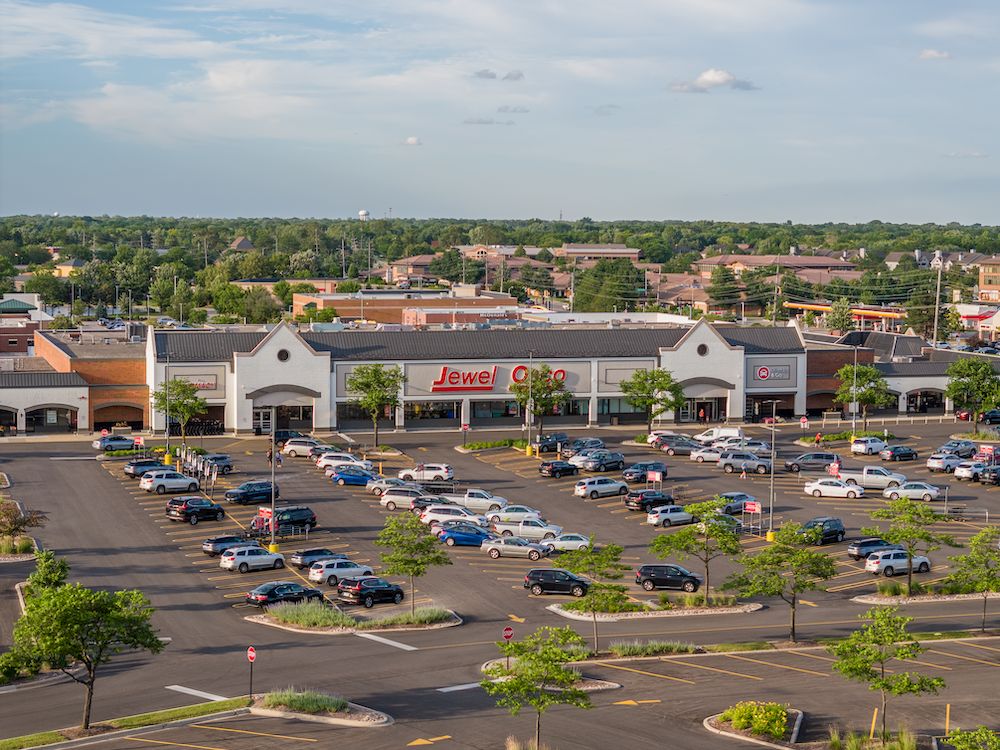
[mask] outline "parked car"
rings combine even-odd
[[[377,476],[373,473],[359,466],[342,465],[330,474],[330,480],[334,483],[340,486],[350,485],[351,486],[366,486],[369,481]]]
[[[688,524],[694,522],[694,517],[681,506],[675,505],[665,505],[650,510],[647,514],[647,518],[646,523],[649,525],[667,527],[680,524]]]
[[[659,438],[671,436],[669,437],[679,436],[676,432],[669,430],[651,430],[646,437],[646,443],[649,445],[655,445]]]
[[[308,458],[315,463],[323,454],[338,451],[337,447],[329,444],[319,443],[309,449]]]
[[[633,464],[622,471],[622,479],[628,482],[644,482],[648,481],[648,471],[660,472],[661,479],[666,479],[668,472],[667,467],[665,463],[658,461],[647,461]]]
[[[850,450],[851,454],[874,455],[879,453],[888,446],[883,439],[874,437],[862,437],[853,439]]]
[[[424,509],[432,505],[451,505],[453,504],[439,496],[427,494],[409,498],[409,510],[415,514],[420,515]],[[385,494],[380,502],[385,505],[390,510],[389,506],[393,501],[391,497],[387,500]]]
[[[492,527],[494,531],[503,536],[508,537],[514,536],[534,541],[547,540],[555,537],[563,532],[563,527],[546,522],[539,518],[526,518],[519,521],[509,522],[495,522]]]
[[[200,484],[198,479],[187,476],[172,470],[146,472],[140,480],[139,487],[145,491],[160,494],[167,492],[194,492],[198,491]]]
[[[791,459],[784,461],[784,467],[786,471],[795,472],[799,472],[803,470],[812,471],[825,471],[830,464],[835,463],[840,463],[840,459],[836,454],[828,452],[808,452]]]
[[[261,584],[247,593],[245,601],[248,605],[262,607],[280,603],[298,603],[304,601],[322,601],[323,595],[321,591],[315,588],[305,587],[300,584],[292,582],[277,581]]]
[[[887,577],[892,577],[898,573],[904,573],[911,567],[916,573],[927,573],[931,567],[930,559],[923,555],[914,555],[911,559],[906,550],[886,550],[878,552],[872,552],[865,561],[865,571],[877,575],[883,575]]]
[[[590,585],[589,581],[577,575],[565,570],[555,568],[531,569],[526,573],[523,585],[533,596],[540,596],[544,594],[562,594],[571,595],[578,598],[586,595]]]
[[[601,472],[615,470],[621,470],[625,468],[625,459],[623,453],[609,451],[602,449],[597,449],[585,455],[579,465],[585,470],[593,472]],[[571,459],[569,463],[574,463],[576,459],[580,458],[583,454],[579,454]]]
[[[726,505],[722,507],[722,512],[730,515],[743,513],[745,503],[750,502],[756,502],[757,498],[747,493],[736,491],[730,491],[728,492],[720,493],[719,497],[726,500]]]
[[[693,450],[689,455],[689,460],[701,463],[707,462],[712,463],[717,463],[721,457],[723,452],[722,450],[708,446]]]
[[[343,553],[336,553],[327,548],[311,548],[294,552],[288,559],[289,564],[301,570],[311,567],[315,562],[326,560],[347,560],[347,555]]]
[[[582,479],[577,482],[574,487],[574,495],[580,497],[585,497],[596,498],[604,496],[619,495],[625,495],[628,491],[628,487],[626,483],[606,477],[591,477],[593,478]]]
[[[893,446],[888,446],[879,452],[880,459],[884,461],[893,461],[918,460],[918,452],[909,446],[895,445]]]
[[[529,518],[538,519],[543,518],[539,510],[523,505],[509,505],[499,510],[486,512],[487,520],[492,523],[506,522],[504,523],[518,522]]]
[[[690,455],[693,451],[698,450],[705,446],[685,436],[675,435],[660,435],[651,444],[669,456],[680,455]]]
[[[567,461],[561,460],[548,460],[540,463],[538,470],[540,475],[550,477],[559,478],[563,476],[571,476],[579,473],[579,467],[575,466]]]
[[[953,473],[954,478],[958,480],[967,480],[975,482],[979,482],[980,476],[991,466],[982,461],[965,461],[958,465],[955,469]]]
[[[980,476],[980,483],[994,485],[1000,484],[1000,465],[992,465],[985,470]]]
[[[336,586],[342,578],[351,578],[375,576],[371,567],[346,559],[324,559],[313,562],[310,567],[307,577],[310,581],[318,583],[326,582],[328,586]]]
[[[381,495],[380,504],[388,510],[393,511],[400,507],[409,508],[413,509],[412,500],[416,498],[427,498],[432,502],[439,502],[438,498],[420,487],[408,486],[388,487]]]
[[[771,470],[771,463],[769,459],[759,458],[753,453],[738,451],[727,452],[722,454],[718,462],[718,466],[722,468],[725,473],[741,472],[745,469],[748,472],[760,474],[768,474]]]
[[[718,448],[724,451],[730,451],[735,450],[751,452],[766,452],[771,450],[771,446],[769,442],[758,439],[734,437],[727,437],[712,444],[712,447]]]
[[[578,438],[563,446],[562,454],[565,459],[573,456],[583,450],[591,449],[604,448],[605,444],[603,440],[596,438]]]
[[[165,508],[165,516],[172,521],[181,521],[196,525],[203,520],[210,520],[223,521],[226,512],[220,505],[200,496],[181,496],[169,499]]]
[[[987,425],[1000,424],[1000,409],[992,409],[985,412],[982,417],[982,421]]]
[[[274,430],[274,443],[280,450],[288,440],[294,438],[298,438],[309,437],[309,436],[296,430],[284,429]]]
[[[903,549],[900,545],[891,543],[877,537],[869,537],[856,540],[850,543],[847,548],[847,555],[856,561],[867,558],[871,553],[887,550],[892,550]]]
[[[926,482],[918,481],[911,481],[895,488],[889,488],[883,491],[883,496],[892,500],[898,499],[901,497],[909,499],[919,499],[925,501],[937,500],[941,492],[939,488]]]
[[[245,573],[251,570],[268,569],[280,569],[284,567],[284,556],[279,553],[273,553],[262,547],[256,545],[236,547],[225,550],[220,557],[220,568]]]
[[[694,574],[680,566],[669,564],[652,564],[639,566],[635,572],[635,582],[648,592],[657,589],[676,589],[691,593],[696,592],[701,584],[701,577]]]
[[[692,439],[705,445],[709,445],[724,438],[731,437],[737,437],[741,438],[745,437],[743,430],[739,427],[711,427],[693,436]]]
[[[500,537],[482,542],[481,547],[490,557],[496,559],[502,557],[516,557],[527,558],[534,561],[550,554],[550,549],[542,544],[534,543],[518,537]]]
[[[697,532],[705,534],[710,525],[716,528],[722,528],[733,533],[738,534],[743,533],[743,524],[741,520],[731,515],[719,513],[715,513],[706,517],[706,520],[701,521],[696,524]]]
[[[533,441],[533,443],[539,453],[552,452],[556,452],[560,446],[568,444],[570,441],[568,434],[563,432],[558,432],[540,436]]]
[[[942,471],[946,473],[951,473],[964,461],[957,453],[942,453],[938,452],[930,455],[926,462],[926,467],[930,472]]]
[[[466,508],[452,504],[434,504],[424,508],[420,515],[420,519],[424,524],[433,525],[438,522],[452,518],[461,518],[483,526],[487,525],[488,521],[483,515],[476,514]]]
[[[420,488],[418,484],[414,482],[408,482],[396,477],[374,477],[366,483],[366,488],[372,495],[381,496],[387,489],[404,487],[419,490]]]
[[[849,484],[855,484],[868,489],[883,489],[900,485],[907,481],[907,477],[902,474],[890,471],[882,466],[865,466],[857,469],[848,469],[841,467],[838,473],[838,478]]]
[[[460,494],[445,493],[441,495],[444,500],[467,508],[474,511],[490,512],[499,510],[508,506],[508,499],[494,495],[486,490],[477,488],[471,488]]]
[[[590,539],[588,537],[577,533],[563,533],[555,537],[544,541],[543,540],[542,545],[548,548],[553,552],[573,551],[588,548]]]
[[[226,501],[243,505],[254,503],[270,502],[272,494],[272,485],[270,481],[251,481],[244,483],[233,489],[227,490],[225,494]],[[280,490],[277,484],[274,484],[274,499],[280,498]]]
[[[807,534],[817,533],[817,543],[821,545],[833,542],[842,542],[846,535],[845,528],[843,522],[840,518],[830,517],[817,517],[806,522],[802,527],[802,531]]]
[[[416,481],[420,482],[433,481],[445,481],[454,479],[454,471],[452,467],[446,464],[419,464],[412,468],[402,470],[398,473],[398,477],[405,481]]]
[[[293,437],[286,440],[281,448],[281,453],[292,458],[300,456],[308,456],[311,449],[320,445],[320,441],[311,437]]]
[[[161,471],[170,470],[171,467],[164,465],[160,459],[153,458],[147,459],[138,459],[127,462],[123,468],[123,473],[135,479],[141,478],[143,474],[149,471]]]
[[[337,599],[346,603],[362,605],[366,608],[372,608],[375,603],[388,602],[399,604],[404,600],[404,594],[402,588],[397,585],[378,577],[366,577],[362,578],[341,578],[337,588]]]
[[[202,541],[202,552],[212,557],[218,556],[227,550],[235,547],[248,546],[261,546],[254,540],[249,540],[243,537],[235,535],[225,535],[213,537]]]
[[[963,458],[971,458],[977,453],[978,449],[976,443],[970,440],[956,439],[947,441],[934,452],[938,453],[955,454]]]
[[[625,497],[623,501],[626,508],[630,510],[648,513],[653,508],[665,505],[670,505],[674,503],[674,499],[672,493],[666,493],[660,490],[646,489],[631,490]]]
[[[352,454],[343,452],[329,452],[322,455],[315,461],[317,468],[324,469],[331,467],[337,467],[347,465],[356,466],[372,473],[374,465],[371,461],[358,458]]]
[[[821,478],[804,484],[804,492],[815,497],[832,497],[853,499],[859,497],[864,496],[865,492],[864,488],[854,484],[850,484],[837,478]]]
[[[218,474],[228,475],[235,469],[230,455],[221,453],[210,453],[203,456],[204,460],[212,467],[218,466]]]
[[[317,527],[317,518],[314,512],[307,506],[281,506],[275,509],[275,529],[276,533],[283,535],[307,528],[311,529]],[[259,516],[251,520],[251,529],[256,532],[261,532],[267,530]]]
[[[98,438],[92,442],[92,447],[101,451],[128,450],[135,448],[135,443],[132,437],[117,435],[109,435]]]
[[[497,535],[486,529],[472,524],[464,523],[458,523],[440,531],[438,535],[439,541],[448,546],[469,546],[480,547],[485,542],[497,538]]]

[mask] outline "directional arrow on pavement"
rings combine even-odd
[[[814,607],[818,607],[819,605],[811,601],[809,601],[802,599],[798,599],[799,603],[804,604],[808,606]]]
[[[632,700],[630,699],[616,702],[612,705],[636,706],[643,704],[656,704],[662,701],[658,699]]]
[[[526,620],[526,618],[519,617],[515,615],[511,614],[508,614],[508,618],[513,621],[519,623],[524,623]]]
[[[419,738],[408,743],[407,746],[422,746],[431,745],[439,741],[451,739],[451,735],[444,735],[427,739]]]

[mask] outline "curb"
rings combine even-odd
[[[616,613],[618,614],[598,613],[597,622],[618,622],[622,620],[638,620],[667,617],[688,617],[725,614],[748,614],[763,609],[765,605],[758,603],[749,603],[749,604],[727,607],[651,611]],[[593,617],[588,613],[565,612],[560,604],[547,605],[546,609],[564,618],[579,621],[593,622]]]
[[[362,705],[348,702],[348,706],[357,709],[361,709],[376,714],[379,718],[375,722],[340,718],[329,716],[323,716],[273,709],[254,707],[248,708],[249,714],[267,717],[288,719],[340,726],[359,727],[379,727],[394,724],[394,719],[389,715]]]
[[[9,489],[11,486],[11,482],[8,475],[4,472],[0,472],[0,489]]]
[[[432,624],[421,626],[404,626],[374,629],[360,629],[350,628],[319,630],[286,625],[267,620],[267,615],[261,614],[247,616],[243,618],[245,621],[299,634],[333,636],[372,633],[403,632],[415,632],[431,630],[437,630],[464,625],[464,620],[452,610],[448,610],[452,615],[454,619],[449,622]]]
[[[777,748],[784,750],[797,742],[799,732],[804,715],[803,711],[789,708],[788,712],[795,712],[797,715],[789,741],[786,743],[779,744],[766,740],[755,738],[716,728],[711,725],[711,720],[717,719],[722,713],[712,715],[705,718],[702,723],[705,729],[715,734],[770,748]]]
[[[924,604],[958,601],[981,600],[985,595],[978,593],[939,595],[933,594],[913,596],[914,597],[904,596],[860,595],[850,599],[850,601],[863,604],[880,605],[901,605]],[[984,598],[991,599],[1000,599],[1000,592],[988,592]]]

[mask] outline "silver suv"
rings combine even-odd
[[[742,472],[744,469],[748,472],[754,472],[758,474],[768,474],[771,470],[771,460],[759,458],[753,453],[740,451],[722,452],[718,464],[726,473]]]

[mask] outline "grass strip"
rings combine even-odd
[[[306,602],[299,604],[284,604],[270,607],[267,614],[279,623],[309,628],[347,628],[359,630],[372,630],[390,627],[437,624],[451,620],[452,615],[447,609],[426,607],[419,608],[412,614],[408,612],[369,620],[359,620],[348,614],[320,602]]]
[[[708,652],[726,653],[731,652],[771,650],[775,649],[773,645],[765,641],[748,641],[750,642],[723,643],[707,645],[703,648]]]
[[[0,750],[20,750],[23,748],[30,748],[64,741],[66,737],[58,731],[49,731],[39,733],[6,739],[0,741]]]
[[[263,697],[263,707],[271,709],[284,709],[294,712],[310,714],[345,712],[348,708],[348,701],[339,696],[307,690],[298,691],[290,687],[285,689],[269,692]]]

